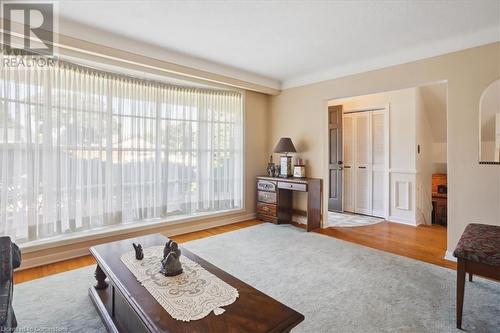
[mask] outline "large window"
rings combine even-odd
[[[242,96],[240,92],[181,87],[146,81],[94,70],[63,62],[59,62],[52,68],[9,69],[5,67],[0,69],[0,235],[8,235],[18,242],[23,242],[112,225],[132,223],[156,219],[167,220],[174,217],[242,208]]]

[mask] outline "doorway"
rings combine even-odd
[[[446,201],[447,191],[446,176],[447,170],[446,113],[447,83],[442,82],[418,87],[332,100],[328,102],[328,194],[328,210],[329,218],[326,226],[359,226],[373,224],[385,220],[414,226],[436,224],[445,225],[447,208]]]
[[[388,134],[387,112],[388,106],[375,106],[360,108],[350,108],[348,103],[329,106],[329,195],[328,206],[329,212],[328,225],[356,226],[380,223],[387,215],[385,203],[387,199],[386,181],[388,177]]]
[[[418,88],[416,97],[417,99],[417,128],[421,129],[417,133],[417,170],[419,170],[418,179],[417,198],[422,202],[417,202],[417,212],[420,216],[419,224],[447,226],[447,195],[448,191],[447,178],[447,85],[443,83],[422,86]],[[427,204],[431,202],[431,207]]]

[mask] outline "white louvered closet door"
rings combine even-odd
[[[387,182],[386,177],[386,155],[387,151],[385,133],[385,115],[384,111],[371,111],[372,135],[372,211],[372,215],[380,217],[384,217],[386,214],[385,209],[386,205],[385,200],[385,187]]]
[[[362,112],[354,114],[354,130],[355,173],[355,212],[357,213],[371,215],[372,213],[372,183],[371,178],[372,174],[371,155],[371,121],[370,112]]]
[[[354,183],[354,161],[354,122],[352,114],[345,114],[343,120],[343,155],[344,169],[343,178],[344,184],[343,203],[343,207],[344,211],[351,212],[355,212],[355,206],[354,202],[355,198]]]

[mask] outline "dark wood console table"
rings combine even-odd
[[[278,224],[283,223],[289,223],[292,221],[293,209],[293,192],[308,192],[307,215],[307,232],[321,227],[322,199],[322,180],[315,178],[280,178],[261,176],[257,178],[257,196],[256,205],[257,219]]]

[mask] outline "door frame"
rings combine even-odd
[[[380,105],[376,105],[355,109],[344,109],[342,113],[360,112],[374,110],[385,110],[385,143],[386,147],[385,162],[386,166],[384,172],[385,177],[384,196],[384,209],[385,215],[383,218],[388,219],[390,215],[390,171],[391,167],[390,162],[390,116],[391,112],[390,103]],[[323,177],[325,181],[325,188],[329,188],[329,139],[329,112],[328,107],[334,105],[338,105],[342,104],[334,102],[345,98],[336,98],[334,99],[325,100],[324,108],[325,112],[324,112],[323,141],[324,145],[323,146]],[[328,220],[328,206],[327,204],[323,206],[323,214]],[[323,196],[324,202],[328,203],[328,198],[329,196],[328,191],[324,191]],[[322,218],[322,228],[326,224]],[[344,191],[345,187],[343,183],[342,190]],[[343,155],[341,160],[344,160]],[[351,98],[355,98],[355,96],[350,97]]]

